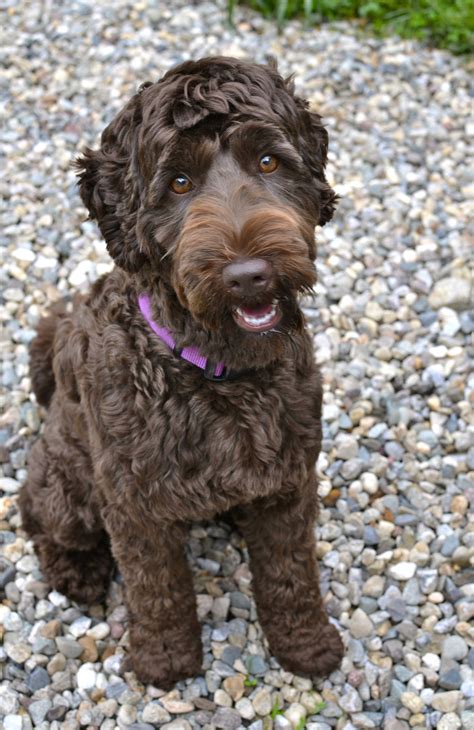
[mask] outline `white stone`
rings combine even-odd
[[[306,716],[306,710],[301,704],[297,703],[292,703],[286,712],[284,712],[284,715],[291,724],[293,728],[299,727],[304,720]]]
[[[283,715],[277,715],[274,720],[273,725],[274,730],[291,730],[292,726],[290,721]]]
[[[407,686],[409,691],[417,693],[421,693],[424,687],[424,676],[421,672],[413,676],[409,681]]]
[[[178,690],[173,690],[161,698],[161,703],[170,714],[182,714],[193,711],[194,707],[193,703],[180,699],[180,694]]]
[[[363,472],[359,478],[361,482],[363,488],[366,493],[370,494],[375,494],[378,489],[378,479],[376,475],[370,472]]]
[[[362,589],[362,593],[367,596],[375,598],[381,597],[384,591],[385,583],[385,579],[383,576],[375,575],[368,578],[364,584]]]
[[[108,623],[104,622],[101,622],[86,631],[86,635],[90,636],[96,640],[102,640],[106,638],[110,633],[110,627]]]
[[[215,620],[226,620],[227,616],[230,606],[230,598],[227,596],[216,597],[213,601],[212,613]]]
[[[31,263],[35,258],[35,253],[31,249],[20,247],[11,252],[12,257],[20,261]]]
[[[87,260],[83,260],[75,267],[69,276],[68,280],[72,287],[76,287],[80,288],[81,286],[88,285],[95,277],[95,267],[92,261]]]
[[[400,580],[404,581],[408,580],[414,576],[417,568],[416,564],[411,562],[406,561],[402,561],[398,563],[390,566],[389,565],[388,571],[390,576],[396,580]]]
[[[203,620],[212,609],[213,603],[213,597],[207,594],[198,594],[196,598],[197,598],[197,612],[199,619]]]
[[[434,690],[431,688],[424,688],[420,693],[420,697],[426,705],[431,705],[432,699],[434,695]]]
[[[12,613],[11,609],[7,606],[3,604],[0,604],[0,624],[4,624],[4,623],[8,616]]]
[[[73,621],[69,628],[69,633],[76,638],[84,636],[86,632],[89,628],[91,624],[91,619],[84,616],[82,616],[77,619]]]
[[[323,404],[323,421],[331,421],[335,420],[339,417],[340,413],[340,409],[337,405],[333,404]]]
[[[17,480],[9,477],[2,477],[0,480],[0,490],[1,490],[7,493],[14,493],[18,492],[21,485]]]
[[[464,727],[464,730],[468,730],[467,726],[463,726],[461,720],[457,714],[453,712],[451,712],[444,715],[439,721],[437,725],[437,730],[456,730],[459,728]]]
[[[359,694],[356,689],[347,684],[346,684],[343,692],[339,702],[340,707],[346,712],[350,714],[362,711],[362,700]]]
[[[142,716],[143,722],[148,723],[160,725],[158,724],[162,723],[169,722],[171,718],[168,712],[160,704],[153,702],[146,705],[143,710]]]
[[[252,699],[252,703],[255,710],[258,715],[263,716],[269,715],[272,709],[272,699],[270,691],[266,688],[262,688],[257,691],[255,695]]]
[[[31,655],[31,647],[24,643],[19,642],[8,645],[5,649],[8,656],[15,662],[19,664],[23,664]]]
[[[231,707],[233,703],[231,697],[225,691],[221,689],[217,689],[214,695],[214,701],[217,706],[224,707]]]
[[[327,362],[331,359],[332,353],[331,346],[331,342],[328,336],[324,333],[320,333],[314,337],[314,341],[315,357],[318,364],[321,364]]]
[[[106,658],[103,663],[103,667],[105,672],[109,674],[119,674],[121,669],[122,662],[124,661],[124,654],[115,654]]]
[[[49,593],[48,598],[53,605],[57,607],[64,608],[68,605],[69,601],[68,601],[67,597],[57,591],[54,590]]]
[[[454,691],[441,692],[434,695],[432,699],[432,707],[437,710],[444,713],[454,712],[457,709],[462,696],[461,692],[457,690],[452,690]]]
[[[349,630],[353,637],[357,639],[365,638],[369,636],[373,633],[374,629],[372,622],[365,612],[358,607],[354,612],[349,622]]]
[[[176,718],[178,719],[173,720],[169,723],[167,723],[161,726],[162,730],[192,730],[191,724],[187,720],[180,718]]]
[[[56,268],[58,266],[58,262],[56,258],[48,257],[40,254],[37,258],[35,263],[35,267],[41,270],[45,270],[52,269]]]
[[[434,671],[437,672],[440,670],[441,660],[439,656],[430,652],[423,655],[422,660],[423,664]]]
[[[117,717],[119,724],[119,728],[122,724],[126,726],[133,724],[137,717],[137,711],[136,707],[130,704],[125,704],[120,707]]]
[[[402,692],[400,698],[402,704],[414,714],[420,713],[424,710],[425,705],[421,697],[419,697],[416,693],[407,691],[408,692]]]
[[[4,730],[22,730],[22,717],[23,716],[19,715],[10,714],[5,716],[3,723]]]
[[[243,719],[252,720],[255,716],[255,711],[252,704],[248,698],[242,698],[235,703],[235,708],[239,713]]]
[[[77,672],[76,677],[77,685],[79,689],[89,690],[95,687],[97,678],[97,673],[92,669],[92,665],[90,663],[86,663],[79,668]]]
[[[460,277],[448,277],[437,281],[428,299],[430,304],[434,309],[438,309],[442,307],[448,307],[456,309],[468,307],[472,294],[470,282],[466,278]]]

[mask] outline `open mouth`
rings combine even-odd
[[[237,325],[243,329],[253,332],[264,332],[272,329],[279,323],[282,317],[282,313],[277,301],[273,301],[272,303],[258,307],[253,308],[241,306],[236,308],[233,313],[234,319]]]

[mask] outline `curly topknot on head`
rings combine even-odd
[[[146,227],[138,225],[154,177],[163,155],[182,139],[219,138],[224,142],[230,131],[236,130],[243,123],[254,120],[271,125],[282,133],[300,155],[307,169],[315,194],[316,222],[323,226],[332,216],[337,198],[327,183],[324,171],[327,159],[328,138],[319,115],[309,110],[307,102],[295,95],[292,79],[282,79],[274,65],[263,66],[233,58],[210,57],[195,61],[187,61],[169,71],[156,83],[146,82],[103,132],[99,150],[87,149],[75,163],[79,171],[81,196],[93,219],[97,221],[110,253],[117,265],[131,272],[138,271],[148,259],[155,242],[142,239]]]

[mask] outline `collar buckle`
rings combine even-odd
[[[214,382],[218,382],[225,381],[228,379],[230,372],[226,366],[223,367],[222,372],[218,375],[215,374],[216,367],[217,366],[208,360],[204,369],[204,375],[205,379]]]

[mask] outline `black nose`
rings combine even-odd
[[[272,275],[272,270],[271,266],[267,261],[257,258],[253,258],[242,260],[225,266],[222,273],[224,284],[231,293],[242,296],[249,296],[264,292],[269,285]]]

